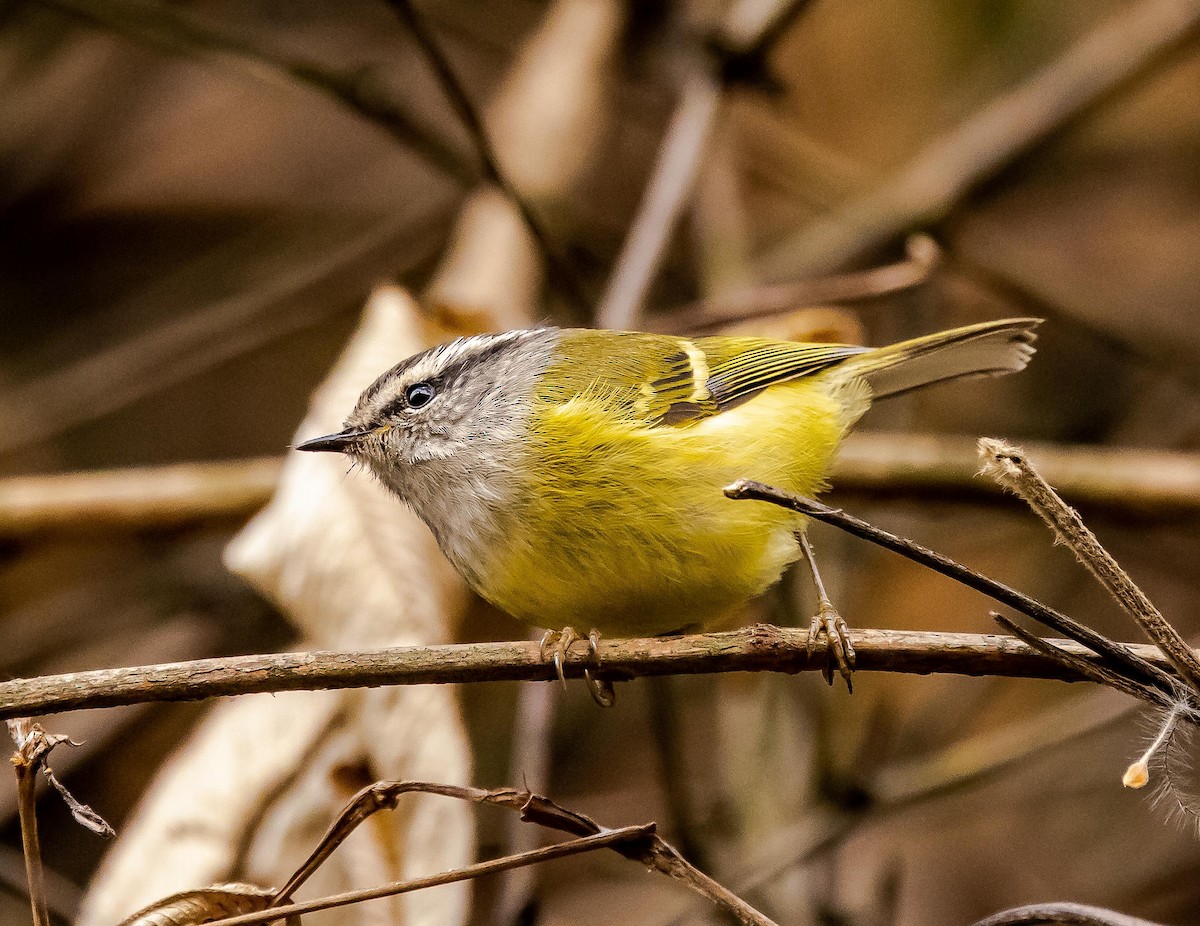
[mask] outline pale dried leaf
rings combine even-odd
[[[451,782],[465,780],[470,753],[451,689],[392,691],[386,698],[409,741],[382,758],[374,753],[375,738],[391,734],[359,692],[317,692],[244,699],[220,707],[158,780],[120,845],[107,861],[86,902],[82,923],[107,923],[154,898],[246,870],[260,883],[282,883],[317,841],[350,793],[367,779],[423,776]],[[349,472],[341,457],[294,453],[288,457],[275,498],[228,547],[227,563],[285,610],[308,634],[302,648],[418,644],[449,639],[467,598],[461,580],[445,562],[424,525],[365,472]],[[299,434],[306,437],[337,430],[361,390],[382,371],[422,347],[424,325],[412,300],[397,288],[381,288],[372,298],[356,335],[315,399]],[[388,841],[359,837],[374,855],[375,864],[365,863],[361,852],[335,853],[322,877],[341,891],[402,878],[409,858],[424,871],[468,863],[473,853],[469,809],[460,806],[439,810],[449,821],[437,840],[418,844],[404,825],[390,828]],[[466,887],[419,894],[377,905],[358,905],[312,917],[315,922],[368,923],[379,907],[393,906],[392,923],[459,923],[465,911]],[[433,757],[429,762],[409,763],[406,756]]]
[[[619,44],[624,17],[624,5],[613,0],[560,0],[551,5],[540,28],[524,47],[499,92],[488,108],[488,127],[500,161],[516,187],[535,202],[552,202],[566,195],[591,159],[597,156],[610,108],[606,93],[611,82],[606,78]]]
[[[274,891],[248,884],[232,883],[178,893],[155,903],[124,920],[119,926],[192,926],[220,918],[261,911],[269,907]],[[273,924],[283,922],[277,919]],[[300,921],[296,917],[292,922]]]

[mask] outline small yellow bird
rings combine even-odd
[[[718,627],[736,618],[739,607],[771,585],[801,555],[805,519],[780,507],[732,502],[721,490],[739,478],[753,478],[805,496],[823,491],[839,442],[874,400],[945,380],[1020,371],[1030,360],[1038,319],[1018,318],[957,328],[880,348],[720,336],[689,339],[665,335],[547,327],[462,338],[415,355],[384,373],[363,393],[341,432],[305,442],[297,449],[343,452],[364,463],[429,525],[446,557],[480,595],[521,620],[546,628],[574,623],[614,636],[657,635]],[[821,618],[832,645],[840,618]]]

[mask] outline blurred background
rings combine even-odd
[[[741,2],[291,0],[12,0],[0,10],[0,671],[9,677],[280,649],[527,638],[529,629],[468,599],[403,509],[335,461],[287,461],[279,494],[263,514],[292,439],[333,431],[363,385],[403,356],[453,333],[549,321],[690,332],[732,330],[879,344],[957,324],[1020,314],[1045,317],[1035,363],[1019,377],[948,385],[880,405],[863,422],[829,498],[859,515],[948,554],[1124,640],[1137,631],[1028,511],[971,480],[976,435],[1003,436],[1084,468],[1064,493],[1158,606],[1189,637],[1200,624],[1196,493],[1155,494],[1169,478],[1197,471],[1200,442],[1200,3],[1181,0]],[[231,879],[280,884],[350,793],[375,778],[421,777],[488,787],[528,784],[612,827],[654,819],[689,858],[778,921],[876,926],[967,922],[1017,903],[1070,899],[1177,924],[1199,922],[1197,819],[1120,787],[1120,773],[1149,739],[1146,712],[1121,695],[1058,682],[859,674],[853,696],[814,677],[694,677],[621,684],[615,709],[597,710],[580,686],[486,684],[436,692],[306,694],[74,713],[46,721],[84,745],[53,757],[61,778],[119,830],[116,848],[78,829],[52,794],[39,805],[55,915],[110,923],[171,890]],[[592,855],[418,900],[349,908],[313,922],[690,924],[719,918],[679,887],[622,860]],[[817,525],[812,533],[835,603],[853,626],[991,632],[987,600],[891,555]],[[501,854],[522,838],[497,811],[411,810],[374,829],[324,887],[362,886]],[[1,788],[0,910],[6,923],[28,917],[13,791]],[[806,626],[814,601],[803,576],[789,576],[748,618]],[[438,67],[450,70],[488,137],[484,151]],[[537,220],[541,243],[495,185],[494,165]],[[889,464],[918,452],[922,477]]]

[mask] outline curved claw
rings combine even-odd
[[[570,647],[579,637],[572,627],[565,627],[560,631],[547,630],[540,641],[540,654],[542,661],[546,660],[548,649],[553,646],[552,662],[557,676],[565,691],[567,686],[564,668],[567,653]]]
[[[602,707],[613,707],[616,699],[616,692],[610,680],[593,677],[591,669],[585,669],[584,674],[592,698],[596,704]],[[600,668],[600,659],[598,650],[599,632],[594,628],[588,633],[588,638],[591,656],[596,669]]]
[[[565,666],[567,655],[572,644],[580,638],[573,628],[566,627],[559,631],[548,630],[541,639],[540,652],[543,662],[550,656],[557,677],[565,690],[567,686],[565,674]],[[603,707],[611,707],[615,702],[615,691],[611,682],[606,679],[598,678],[592,674],[592,669],[599,670],[601,666],[598,651],[599,632],[593,628],[588,635],[589,646],[593,664],[592,668],[584,668],[584,674],[590,695],[597,704]]]

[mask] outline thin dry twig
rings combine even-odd
[[[288,904],[210,922],[212,926],[247,926],[368,901],[476,878],[522,866],[541,863],[606,847],[612,847],[647,836],[653,832],[653,824],[606,831],[519,854],[479,863],[439,874],[371,888],[349,891],[321,899]]]
[[[39,771],[43,774],[67,804],[75,821],[101,836],[112,836],[115,832],[94,810],[77,800],[53,774],[47,762],[50,753],[58,745],[72,742],[65,734],[49,734],[26,716],[8,720],[7,727],[17,748],[11,760],[17,780],[18,809],[27,881],[34,926],[49,926],[49,915],[36,812],[36,781]]]
[[[679,100],[656,157],[650,178],[596,314],[597,327],[620,329],[633,328],[695,182],[728,83],[761,76],[763,58],[808,5],[808,0],[775,0],[754,11],[749,4],[733,4],[715,34],[708,39],[708,52],[718,59],[714,62],[693,51],[680,85]]]
[[[669,332],[703,332],[745,320],[794,311],[798,308],[831,303],[855,302],[890,295],[920,286],[929,280],[941,261],[941,249],[932,237],[916,233],[906,240],[906,257],[901,261],[865,270],[773,285],[764,285],[717,295],[692,303],[674,311],[647,316],[643,326],[646,330]]]
[[[1166,619],[1103,546],[1074,510],[1067,505],[1031,463],[1023,450],[996,439],[985,438],[978,441],[979,456],[984,461],[983,473],[1024,500],[1051,528],[1059,542],[1063,543],[1158,646],[1195,694],[1200,694],[1200,661],[1179,632]]]
[[[1161,926],[1154,922],[1134,917],[1104,908],[1068,902],[1029,905],[1015,908],[997,913],[976,922],[971,926],[1032,926],[1036,924],[1063,924],[1067,926]]]
[[[721,101],[722,87],[717,77],[707,68],[697,67],[683,79],[678,102],[667,129],[637,214],[625,239],[596,315],[598,327],[614,329],[629,329],[637,326],[638,315],[693,186]]]
[[[49,926],[50,921],[45,889],[36,810],[36,778],[39,766],[54,744],[41,727],[24,718],[8,721],[9,732],[18,747],[11,760],[16,775],[19,815],[27,883],[34,926]]]
[[[1150,683],[1170,696],[1174,694],[1177,684],[1164,670],[1148,661],[1130,645],[1113,641],[1084,625],[1012,588],[987,577],[942,555],[819,502],[750,480],[741,480],[726,489],[726,495],[735,499],[751,499],[769,502],[828,523],[924,565],[1019,611],[1081,643],[1096,653],[1101,662],[1114,671]]]
[[[0,537],[18,538],[54,532],[71,533],[113,530],[174,528],[202,521],[245,518],[266,503],[275,487],[282,461],[275,457],[0,478]],[[1036,444],[1030,446],[1048,477],[1059,489],[1086,504],[1125,515],[1169,517],[1200,516],[1200,456],[1191,453]],[[859,432],[846,439],[832,477],[839,490],[889,494],[930,494],[941,497],[996,499],[1003,493],[997,485],[979,479],[969,453],[972,439],[940,435]]]
[[[409,0],[389,0],[389,4],[411,32],[439,82],[457,116],[469,134],[479,156],[485,179],[495,184],[515,206],[542,254],[550,282],[558,287],[574,309],[587,318],[592,314],[592,306],[570,264],[565,260],[530,204],[517,189],[503,169],[480,112],[470,98],[432,30]]]
[[[1158,689],[1132,679],[1105,666],[1082,659],[1077,654],[1063,649],[1051,642],[1035,635],[1007,617],[996,612],[990,612],[990,616],[1009,632],[1032,647],[1096,682],[1106,685],[1161,707],[1170,707],[1176,703],[1170,696]]]
[[[474,181],[478,173],[467,154],[414,122],[391,95],[378,72],[354,64],[341,69],[320,60],[264,47],[257,38],[246,34],[231,22],[218,23],[196,16],[172,3],[132,3],[125,0],[41,0],[45,5],[100,28],[108,29],[173,54],[204,55],[206,59],[258,79],[290,85],[304,85],[325,94],[384,129],[434,168],[466,184]]]
[[[1014,89],[981,108],[955,128],[935,139],[891,176],[774,246],[759,261],[759,273],[764,280],[782,282],[833,269],[904,232],[939,220],[971,188],[1096,105],[1188,37],[1200,19],[1200,5],[1194,0],[1141,0],[1102,23],[1054,61]]]
[[[138,667],[106,669],[0,682],[0,718],[148,702],[190,700],[264,692],[496,681],[556,681],[557,675],[534,641],[381,648],[357,651],[284,653],[226,657]],[[746,671],[802,672],[823,670],[826,654],[808,651],[808,630],[760,624],[732,631],[675,637],[600,641],[601,676],[615,681],[644,676]],[[924,674],[939,673],[1081,680],[1080,675],[1013,638],[994,634],[917,632],[861,628],[850,631],[859,670]],[[1170,691],[1169,664],[1155,646],[1105,642],[1110,647],[1119,645],[1141,676],[1152,673]],[[570,653],[563,666],[566,677],[582,677],[585,670],[596,672],[590,652],[580,648]],[[1066,640],[1058,644],[1086,659],[1113,663],[1112,654],[1102,656]]]
[[[524,789],[500,788],[491,790],[421,781],[380,781],[361,790],[344,808],[312,854],[275,896],[269,908],[216,921],[215,926],[243,926],[383,897],[509,870],[604,847],[681,882],[748,926],[774,926],[773,922],[688,863],[656,833],[654,823],[615,829],[603,828],[592,819]],[[402,795],[425,793],[518,811],[522,820],[576,836],[573,840],[415,880],[355,891],[297,904],[287,903],[292,894],[319,868],[356,827],[378,811],[395,809]]]

